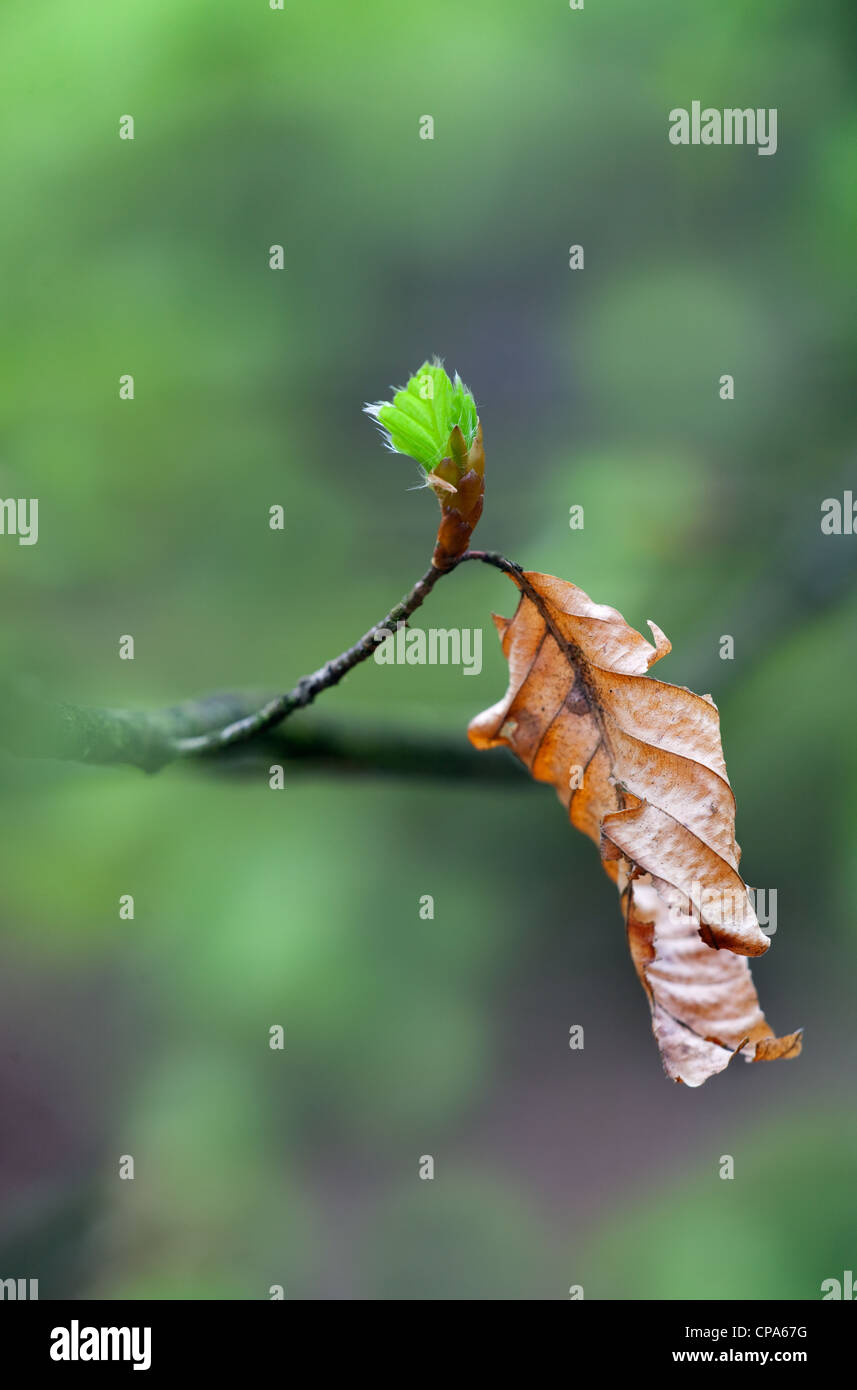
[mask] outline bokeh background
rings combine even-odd
[[[748,882],[778,892],[778,934],[754,976],[774,1029],[807,1028],[800,1061],[730,1070],[694,1092],[664,1079],[611,885],[547,788],[360,776],[287,767],[287,790],[272,793],[262,772],[171,767],[159,774],[3,758],[0,793],[0,1276],[39,1277],[41,1297],[262,1298],[278,1283],[289,1298],[553,1299],[582,1283],[587,1299],[811,1298],[857,1260],[855,1084],[857,537],[820,535],[820,501],[856,484],[857,31],[849,2],[620,0],[572,13],[564,0],[330,1],[270,11],[266,0],[51,0],[2,9],[2,495],[40,498],[39,545],[0,541],[0,659],[52,698],[149,709],[214,690],[282,689],[355,640],[424,570],[437,513],[408,461],[386,454],[361,410],[435,351],[473,387],[485,426],[488,480],[480,543],[575,582],[640,626],[651,615],[674,641],[663,678],[713,693],[719,704]],[[425,626],[486,626],[484,671],[363,666],[317,708],[338,729],[382,727],[464,740],[467,720],[506,689],[489,612],[510,613],[515,595],[502,575],[474,566],[443,582],[418,620]],[[671,146],[667,112],[692,103],[778,108],[779,152]],[[119,402],[118,376],[131,372],[137,399]],[[136,897],[135,921],[118,920],[121,893]],[[118,1180],[119,1155],[135,1156],[135,1181]],[[435,1156],[435,1181],[418,1180],[420,1155]],[[568,1050],[570,1025],[585,1026],[584,1052]],[[287,510],[283,534],[266,524],[273,503]],[[568,269],[570,244],[585,246],[585,270]],[[285,245],[285,270],[267,268],[272,243]],[[718,399],[724,372],[735,375],[735,402]],[[117,138],[122,114],[136,120],[134,143]],[[271,1024],[285,1027],[285,1051],[268,1049]],[[117,659],[124,633],[136,639],[135,661]],[[721,635],[736,637],[735,660],[719,660]],[[586,529],[569,530],[569,506],[580,503]],[[735,1180],[718,1178],[723,1154],[735,1156]],[[424,893],[435,895],[435,920],[418,917]],[[423,114],[435,118],[434,141],[417,136]]]

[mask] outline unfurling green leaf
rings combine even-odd
[[[426,362],[395,395],[392,402],[380,402],[365,406],[365,412],[378,421],[389,449],[413,458],[429,473],[452,452],[451,436],[457,427],[469,451],[474,441],[478,426],[476,406],[472,394],[456,374],[452,380],[436,357],[432,362]]]

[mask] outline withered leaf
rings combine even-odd
[[[598,843],[603,864],[620,891],[633,961],[649,998],[654,1031],[668,1075],[694,1087],[725,1067],[738,1051],[749,1061],[795,1056],[800,1050],[800,1032],[776,1039],[760,1009],[746,957],[762,954],[769,947],[738,869],[740,852],[734,836],[735,804],[722,753],[718,710],[710,698],[647,676],[648,668],[671,649],[665,635],[650,621],[654,645],[629,626],[615,609],[595,603],[575,585],[543,574],[518,572],[510,576],[522,593],[513,619],[496,619],[511,677],[505,698],[472,721],[468,734],[477,748],[508,746],[536,779],[554,784],[573,824]]]

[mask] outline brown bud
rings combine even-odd
[[[480,426],[470,450],[461,455],[458,440],[451,438],[451,457],[443,460],[434,471],[443,482],[454,482],[455,493],[448,492],[445,487],[436,489],[442,515],[433,556],[433,564],[442,571],[451,568],[468,547],[472,533],[481,516],[484,492],[484,456]],[[466,466],[460,474],[457,452]],[[464,441],[456,427],[452,435],[458,434],[462,445]]]

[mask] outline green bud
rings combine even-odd
[[[437,357],[431,363],[427,361],[409,380],[406,386],[396,392],[392,402],[381,402],[364,406],[365,412],[377,420],[389,449],[415,459],[427,472],[431,472],[443,459],[450,456],[452,431],[459,430],[469,451],[479,426],[474,398],[457,374],[451,380]]]

